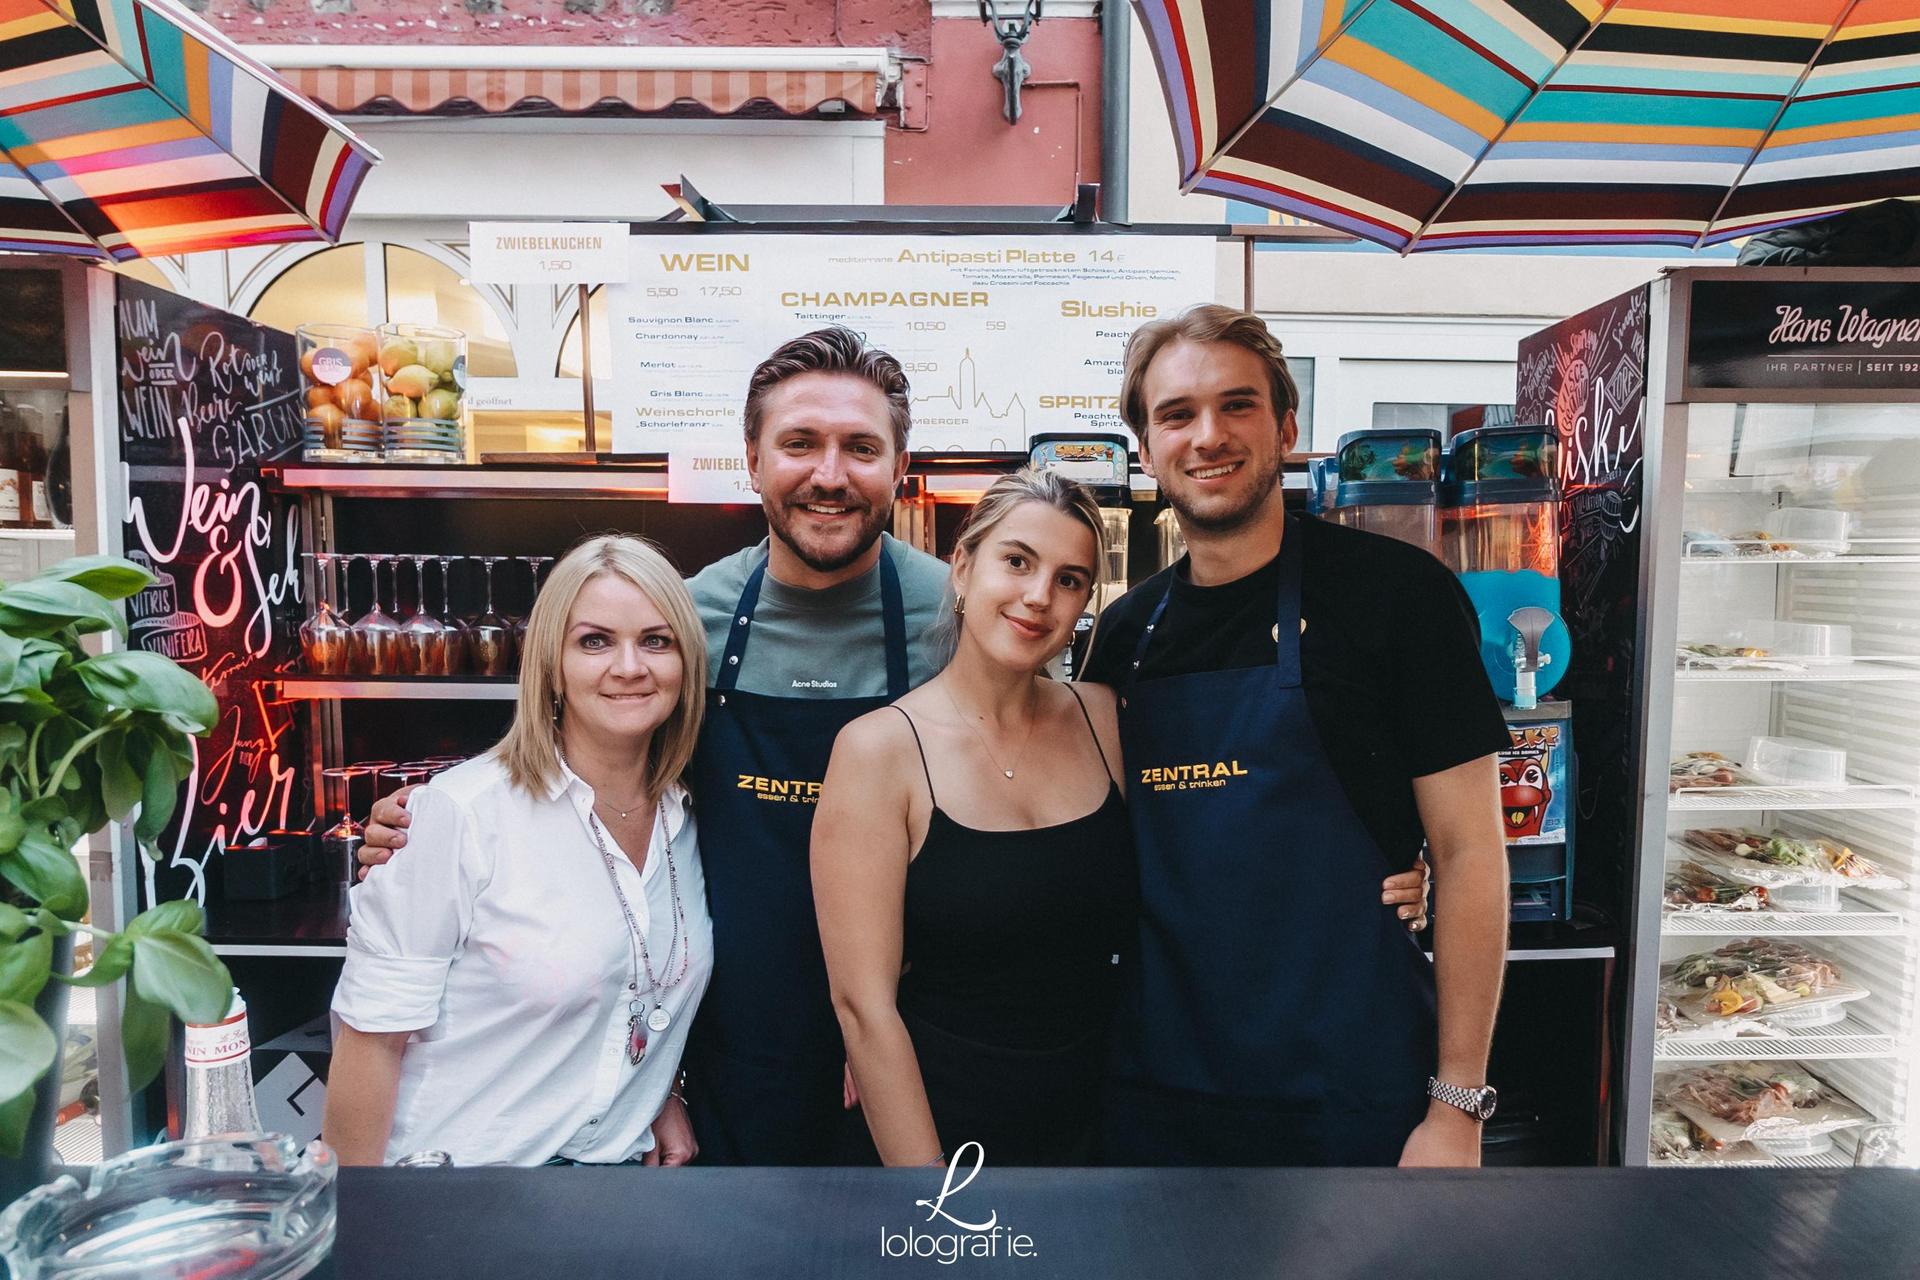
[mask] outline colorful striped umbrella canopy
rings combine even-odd
[[[355,194],[378,154],[211,28],[168,0],[0,0],[0,248],[120,260],[294,240],[337,239]]]
[[[1646,243],[1699,247],[1890,197],[1920,196],[1920,0],[1134,0],[1160,69],[1178,144],[1184,189],[1230,197],[1298,215],[1400,250],[1543,244]]]

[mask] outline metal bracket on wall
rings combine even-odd
[[[1010,16],[1000,13],[1001,0],[979,0],[980,21],[992,28],[1003,50],[1002,57],[993,65],[992,74],[1003,83],[1004,97],[1003,113],[1010,124],[1017,123],[1021,115],[1021,90],[1031,74],[1032,68],[1023,56],[1022,47],[1030,36],[1032,26],[1041,19],[1044,0],[1025,0],[1021,11]]]

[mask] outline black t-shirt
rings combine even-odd
[[[1467,595],[1453,574],[1432,555],[1396,540],[1311,518],[1293,518],[1284,536],[1302,540],[1302,683],[1320,743],[1353,806],[1395,869],[1408,868],[1425,842],[1411,781],[1510,747],[1504,716],[1479,657],[1477,624]],[[1136,674],[1141,680],[1274,663],[1274,626],[1278,583],[1278,559],[1236,581],[1207,588],[1190,583],[1185,559],[1129,591],[1100,616],[1083,678],[1120,687],[1145,624],[1172,578],[1173,595]]]

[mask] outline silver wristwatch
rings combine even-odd
[[[1482,1123],[1492,1118],[1497,1108],[1498,1098],[1497,1091],[1489,1086],[1474,1088],[1444,1083],[1433,1077],[1429,1077],[1427,1091],[1430,1097],[1467,1113]]]

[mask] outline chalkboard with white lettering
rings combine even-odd
[[[295,707],[267,699],[261,684],[296,661],[302,585],[299,569],[300,509],[296,501],[263,487],[259,468],[300,448],[302,394],[293,337],[129,279],[119,279],[116,304],[120,451],[127,468],[126,555],[154,572],[156,583],[127,603],[131,645],[167,655],[200,677],[216,694],[222,715],[212,735],[197,742],[197,769],[186,785],[174,824],[160,839],[161,862],[143,866],[142,901],[187,897],[206,902],[209,863],[231,844],[243,844],[265,831],[305,822],[311,810],[301,760],[306,722]]]

